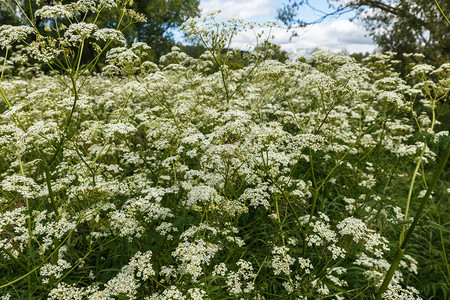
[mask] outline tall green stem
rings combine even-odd
[[[435,3],[441,13],[448,23],[450,24],[450,21],[442,9],[437,1],[438,0],[435,0]]]
[[[424,155],[427,146],[428,145],[424,144],[423,148],[417,160],[417,163],[411,180],[410,187],[408,193],[408,197],[407,199],[406,206],[404,219],[405,223],[408,219],[408,216],[410,204],[412,198],[412,194],[416,177],[420,166],[422,162],[422,159]],[[403,225],[399,243],[401,244],[403,242],[405,230],[406,229],[406,225],[407,224]]]
[[[440,176],[450,156],[450,147],[447,146],[447,148],[438,167],[435,172],[431,182],[428,188],[426,193],[421,202],[421,204],[408,231],[393,260],[384,280],[377,294],[376,299],[380,300],[382,295],[387,289],[392,278],[403,256],[406,247],[418,223],[423,216],[425,207],[430,197],[431,193],[435,187]]]

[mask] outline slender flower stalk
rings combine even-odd
[[[447,163],[449,159],[450,155],[450,147],[447,147],[444,152],[439,164],[434,173],[425,195],[422,199],[419,207],[416,213],[412,223],[407,232],[406,235],[396,253],[382,284],[379,289],[376,298],[377,300],[382,298],[383,293],[387,290],[394,274],[398,267],[403,257],[406,248],[418,223],[424,215],[424,210],[433,190],[434,190],[439,178]]]

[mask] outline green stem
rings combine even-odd
[[[416,177],[422,161],[422,160],[427,146],[425,143],[418,159],[411,181],[408,193],[404,218],[405,223],[408,220],[408,216],[411,199]],[[404,235],[406,229],[406,225],[407,224],[403,225],[402,231],[400,235],[400,245],[403,241]]]
[[[5,54],[4,58],[3,65],[0,77],[0,83],[2,79],[3,79],[5,67],[6,67],[6,64],[8,52],[8,47],[6,47]]]
[[[446,248],[444,242],[443,234],[441,228],[439,231],[440,235],[441,245],[442,245],[443,255],[447,271],[447,284],[450,284],[450,267],[447,258]],[[438,216],[438,223],[441,227],[441,223],[440,216]]]
[[[49,256],[44,259],[43,260],[40,265],[39,265],[27,273],[16,279],[5,284],[0,286],[0,289],[2,289],[22,280],[30,275],[42,267],[46,262],[48,260],[52,257],[54,256],[54,254],[58,252],[60,248],[66,241],[69,237],[76,229],[80,221],[80,219],[77,223],[77,226],[68,233],[68,234],[63,240],[55,249]]]
[[[314,214],[319,192],[333,173],[337,167],[339,167],[345,158],[350,152],[359,142],[364,135],[378,123],[376,123],[370,127],[367,128],[357,139],[345,153],[339,160],[318,187],[314,189],[314,196],[312,206],[310,213],[310,218],[309,216],[308,224],[310,223]]]
[[[62,149],[62,147],[68,135],[69,126],[70,126],[72,118],[74,114],[78,98],[78,93],[77,89],[76,82],[72,74],[69,74],[70,78],[72,82],[72,86],[74,95],[74,102],[71,109],[64,131],[63,135],[57,147],[55,152],[47,164],[49,166],[51,165],[54,160],[55,160]]]
[[[441,13],[444,17],[446,21],[450,24],[450,21],[446,15],[443,11],[439,4],[438,4],[437,0],[435,0],[436,5]]]
[[[382,295],[388,288],[390,282],[403,256],[406,247],[408,243],[411,238],[415,228],[420,220],[423,216],[425,207],[433,190],[436,185],[439,178],[450,156],[450,147],[447,148],[437,169],[427,190],[426,194],[423,198],[420,206],[414,218],[413,222],[408,231],[394,258],[382,284],[376,296],[376,300],[380,300]]]

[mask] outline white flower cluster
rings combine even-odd
[[[367,268],[363,273],[366,278],[377,286],[381,286],[384,279],[385,275],[388,270],[390,266],[389,262],[387,260],[378,258],[373,258],[368,256],[364,253],[360,253],[358,257],[354,262],[355,265],[362,266]],[[392,284],[397,284],[399,283],[404,279],[400,271],[396,270],[393,277],[391,281]]]
[[[174,227],[173,224],[172,224],[168,222],[163,222],[155,228],[156,231],[162,235],[167,237],[168,240],[172,240],[174,236],[168,233],[172,231],[177,232],[178,230],[178,228]]]
[[[35,225],[32,234],[40,239],[40,244],[39,251],[42,255],[48,250],[52,248],[56,239],[60,239],[67,233],[76,228],[77,222],[76,218],[69,216],[67,212],[61,214],[57,219],[53,220],[54,212],[49,213],[45,211],[34,211],[35,215]]]
[[[308,258],[305,258],[299,257],[298,260],[300,267],[305,273],[306,274],[310,274],[312,269],[314,269],[314,268],[311,262]]]
[[[202,265],[209,265],[212,259],[219,250],[220,248],[219,246],[205,241],[201,239],[199,239],[194,242],[187,241],[180,243],[172,254],[173,257],[181,262],[179,266],[179,272],[182,274],[187,274],[192,276],[192,280],[196,281],[203,273],[203,269]]]
[[[418,64],[414,66],[413,66],[409,74],[409,76],[415,76],[427,74],[433,71],[434,69],[434,67],[430,65],[426,64]]]
[[[290,268],[295,262],[295,258],[292,257],[288,254],[289,248],[288,248],[284,246],[275,246],[272,251],[273,258],[272,259],[271,265],[274,270],[274,275],[278,275],[282,273],[285,275],[289,275],[291,272]]]
[[[175,286],[174,287],[173,285],[168,288],[164,290],[161,294],[155,293],[145,299],[152,300],[185,300],[187,299],[185,295]],[[190,294],[198,295],[196,294],[198,294],[196,290],[192,290]],[[201,291],[200,293],[201,297],[203,294]],[[199,299],[204,299],[202,298],[201,298]]]
[[[126,44],[126,40],[122,32],[118,30],[108,28],[104,28],[98,30],[94,32],[93,37],[98,40],[109,41],[114,41],[118,42],[122,44]]]
[[[326,223],[325,222],[329,221],[328,217],[324,215],[322,215],[323,220],[318,220],[312,223],[312,227],[314,234],[308,236],[307,239],[308,246],[320,246],[324,244],[324,242],[334,243],[337,242],[338,238],[336,232],[332,230],[330,224]],[[336,251],[338,250],[333,249]]]
[[[213,188],[209,186],[195,186],[189,191],[185,205],[188,207],[198,206],[200,204],[208,205],[210,203],[216,203],[220,202],[221,198],[221,197],[214,188]]]
[[[243,293],[247,294],[254,290],[254,284],[250,281],[256,277],[256,275],[250,262],[241,259],[235,263],[239,267],[236,272],[232,271],[228,271],[226,275],[226,283],[228,288],[229,294],[238,296]]]
[[[378,257],[382,257],[385,252],[389,250],[388,241],[384,238],[378,233],[371,229],[367,228],[367,225],[361,220],[357,219],[353,217],[349,217],[339,222],[336,227],[339,229],[339,233],[343,236],[349,234],[356,243],[363,242],[364,248],[368,251],[374,253],[374,255]]]
[[[29,238],[28,229],[26,223],[28,219],[29,221],[29,216],[25,207],[21,207],[10,211],[5,211],[0,213],[0,249],[3,249],[2,253],[1,253],[5,260],[11,260],[10,254],[13,258],[17,258],[22,250],[23,250]],[[8,235],[13,233],[14,238]]]
[[[38,17],[53,19],[54,18],[70,18],[73,16],[73,12],[68,5],[59,4],[57,5],[45,5],[41,8],[35,11],[35,16]]]
[[[57,264],[50,263],[44,264],[40,269],[39,274],[43,277],[42,282],[45,284],[49,283],[50,278],[52,277],[56,279],[62,278],[63,274],[63,270],[71,268],[71,264],[65,260],[61,258],[59,258],[56,263]]]
[[[10,159],[19,157],[26,151],[27,145],[25,138],[25,132],[21,129],[16,126],[11,124],[12,125],[0,125],[0,149],[2,156]]]
[[[348,286],[348,285],[347,281],[340,279],[336,276],[340,276],[346,273],[348,271],[344,268],[340,267],[334,267],[328,271],[327,277],[331,282],[337,286],[342,287]]]
[[[90,23],[81,22],[79,23],[75,23],[70,25],[66,31],[65,30],[64,36],[68,42],[72,43],[74,45],[81,42],[83,40],[90,36],[94,32],[98,30],[98,29],[97,25]]]
[[[12,44],[27,37],[30,34],[36,33],[35,29],[31,27],[22,25],[23,26],[1,25],[0,28],[0,48],[6,48],[11,47]]]
[[[81,288],[74,284],[68,284],[63,282],[59,282],[56,287],[52,289],[48,295],[48,300],[54,300],[77,299],[83,299],[83,297],[89,297],[89,295],[94,294],[98,291],[98,286],[93,285],[86,288]],[[91,297],[92,300],[97,298]]]
[[[140,285],[139,280],[135,277],[135,273],[140,279],[141,277],[144,281],[155,274],[150,261],[153,252],[149,251],[142,253],[139,251],[130,259],[129,264],[123,266],[117,274],[104,285],[103,289],[98,285],[94,285],[86,287],[79,287],[61,282],[53,289],[49,292],[49,299],[61,300],[70,299],[83,299],[84,297],[90,299],[110,299],[115,296],[125,295],[130,299],[137,299],[136,296]],[[60,265],[59,260],[57,269],[54,264],[44,268],[45,274],[58,275],[62,267],[71,267],[64,264]]]
[[[387,91],[383,91],[378,95],[378,99],[382,101],[386,101],[395,104],[398,108],[403,109],[409,109],[409,104],[407,103],[406,102],[405,98],[400,94],[396,92]]]
[[[148,251],[142,254],[139,250],[131,259],[129,263],[129,265],[135,268],[136,270],[137,276],[143,279],[143,280],[147,280],[150,276],[154,276],[155,275],[155,271],[154,271],[150,261],[152,256],[152,252]]]
[[[382,299],[391,300],[418,300],[423,299],[417,295],[420,293],[413,287],[409,286],[405,289],[403,288],[399,285],[390,285],[387,291],[382,295]]]
[[[249,201],[251,206],[255,208],[259,207],[260,206],[265,207],[263,208],[268,209],[270,208],[270,204],[269,200],[270,196],[266,191],[267,189],[267,185],[260,185],[256,188],[248,188],[244,191],[240,197],[240,200],[244,202],[245,201]]]
[[[45,38],[41,37],[39,39],[32,41],[28,48],[32,57],[35,59],[44,63],[50,63],[62,53],[64,49],[61,49],[57,43],[57,41],[50,37]]]
[[[21,195],[25,198],[30,199],[37,197],[40,188],[35,182],[32,178],[27,177],[19,175],[11,175],[2,180],[0,185],[2,190],[6,191],[19,193]]]
[[[103,68],[102,72],[106,75],[115,75],[122,74],[127,75],[134,74],[139,68],[141,61],[140,56],[135,52],[140,51],[135,48],[120,47],[116,47],[108,51],[106,55],[106,62],[109,64]]]

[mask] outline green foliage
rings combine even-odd
[[[403,1],[352,0],[348,1],[328,0],[330,11],[324,14],[318,19],[309,23],[297,18],[297,13],[302,7],[315,5],[307,0],[289,0],[289,4],[278,10],[278,18],[285,24],[291,27],[296,25],[305,26],[309,24],[320,22],[325,18],[355,11],[359,20],[363,21],[373,40],[385,51],[392,51],[400,54],[420,52],[424,54],[427,62],[438,64],[450,61],[450,27],[445,15],[450,13],[450,1],[411,0]]]
[[[141,23],[135,23],[124,31],[125,35],[130,42],[136,41],[145,42],[151,46],[157,58],[164,54],[169,52],[171,47],[174,43],[173,36],[171,31],[179,26],[190,17],[198,16],[200,12],[199,7],[200,0],[135,0],[132,5],[131,8],[147,17],[147,22]]]

